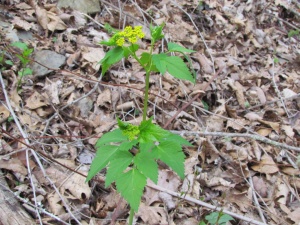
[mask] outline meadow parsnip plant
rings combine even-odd
[[[182,145],[191,146],[191,144],[179,135],[176,135],[152,123],[152,118],[147,119],[147,106],[149,90],[149,80],[151,73],[159,73],[164,74],[167,72],[177,78],[190,81],[194,83],[196,79],[192,74],[182,58],[170,53],[177,53],[181,54],[188,60],[186,53],[190,53],[195,52],[174,43],[167,43],[168,51],[164,53],[153,54],[153,50],[155,43],[164,37],[162,32],[164,24],[158,26],[150,26],[151,38],[150,50],[139,55],[136,54],[139,47],[138,40],[144,38],[145,35],[142,30],[142,26],[127,26],[123,31],[118,31],[109,27],[109,29],[112,33],[112,37],[107,41],[102,41],[101,44],[112,47],[100,62],[103,74],[114,64],[118,62],[123,58],[133,57],[141,66],[145,71],[145,90],[144,99],[143,120],[140,125],[135,125],[118,120],[118,126],[119,128],[105,134],[97,141],[96,146],[97,152],[87,177],[87,181],[93,178],[98,172],[107,166],[105,185],[108,186],[113,182],[115,182],[117,190],[126,200],[129,204],[131,208],[129,220],[129,224],[132,224],[133,215],[138,209],[145,185],[148,178],[157,184],[158,178],[158,167],[157,160],[161,160],[171,168],[182,178],[184,178],[184,160],[185,156],[182,150]]]

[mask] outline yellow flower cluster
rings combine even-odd
[[[130,42],[131,43],[136,43],[138,39],[140,39],[144,37],[145,35],[142,30],[142,26],[135,26],[134,28],[130,26],[128,26],[122,31],[117,33],[114,38],[115,38],[115,43],[119,46],[123,46],[126,41]]]

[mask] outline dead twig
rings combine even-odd
[[[230,137],[241,137],[248,138],[263,142],[277,147],[280,148],[297,151],[298,152],[300,152],[300,148],[298,147],[291,146],[283,143],[277,142],[259,135],[250,134],[246,133],[234,133],[218,132],[198,131],[171,131],[174,133],[184,135],[206,136],[211,136]]]

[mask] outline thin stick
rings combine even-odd
[[[176,134],[188,135],[207,136],[212,136],[231,137],[241,137],[253,139],[264,142],[265,143],[270,144],[277,147],[285,149],[292,150],[299,152],[300,152],[300,148],[298,147],[291,146],[283,143],[277,142],[262,136],[258,135],[251,134],[245,133],[234,133],[218,132],[198,131],[170,131]]]
[[[162,191],[171,195],[188,201],[205,207],[216,211],[220,211],[233,217],[250,223],[258,225],[266,225],[266,223],[263,223],[255,220],[248,217],[242,216],[235,213],[231,212],[227,210],[222,209],[221,207],[217,207],[212,205],[196,199],[188,196],[183,196],[180,194],[170,190],[164,188],[154,184],[147,184],[147,186],[156,190],[161,191]]]

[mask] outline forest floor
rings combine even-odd
[[[185,156],[185,179],[181,180],[172,170],[161,164],[158,185],[147,183],[139,210],[134,217],[134,224],[161,225],[190,225],[207,224],[215,211],[225,210],[235,219],[227,224],[300,224],[300,170],[300,70],[300,2],[295,0],[256,1],[224,0],[169,0],[155,1],[129,0],[85,1],[85,6],[79,6],[72,1],[32,0],[27,1],[7,0],[0,5],[0,63],[1,67],[0,112],[0,166],[7,185],[0,184],[13,193],[36,224],[127,224],[129,211],[126,201],[118,194],[114,185],[104,188],[105,170],[86,184],[85,180],[96,151],[95,144],[101,136],[117,127],[116,118],[138,124],[142,120],[144,77],[145,73],[131,57],[113,66],[102,76],[99,62],[109,49],[98,42],[109,39],[110,33],[103,28],[106,23],[117,29],[123,29],[126,25],[136,26],[141,24],[146,35],[140,43],[141,50],[147,50],[150,45],[149,26],[165,23],[163,41],[154,48],[155,53],[165,50],[168,42],[174,42],[194,51],[191,55],[191,66],[196,72],[196,84],[176,79],[167,74],[152,74],[150,78],[150,90],[148,114],[159,125],[186,138],[194,147],[184,147]],[[30,61],[22,63],[18,54],[28,53]],[[67,3],[71,7],[62,7]]]

